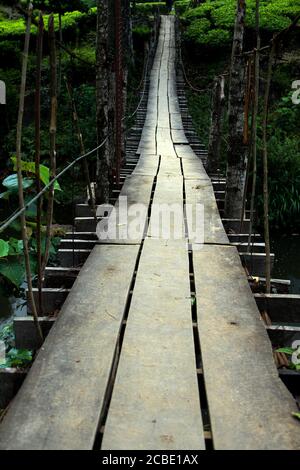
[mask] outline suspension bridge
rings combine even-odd
[[[0,449],[199,449],[300,449],[299,424],[291,415],[297,410],[296,402],[279,377],[273,358],[271,344],[258,308],[262,298],[253,296],[236,244],[243,252],[243,244],[249,235],[226,233],[225,228],[232,228],[237,221],[222,221],[218,207],[225,181],[208,177],[201,160],[190,145],[189,133],[185,129],[175,65],[176,54],[174,17],[163,15],[157,48],[150,75],[147,109],[138,149],[121,174],[122,189],[116,193],[115,209],[121,206],[121,197],[127,197],[128,210],[124,224],[117,220],[118,233],[98,242],[96,235],[96,223],[87,204],[77,205],[76,231],[66,234],[60,249],[61,268],[47,267],[44,309],[46,315],[62,304],[57,320],[40,319],[52,327],[25,380],[0,425]],[[185,238],[175,240],[155,230],[154,207],[160,204],[175,204],[183,210],[178,214]],[[197,204],[204,204],[204,238],[200,241],[192,239],[193,225],[183,209],[189,204],[195,216]],[[141,230],[133,237],[126,236],[130,219],[130,210],[137,203],[147,208],[140,220]],[[259,236],[253,235],[254,243],[259,249]],[[73,266],[85,261],[81,269]],[[198,153],[205,152],[201,146]]]

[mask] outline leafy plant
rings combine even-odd
[[[0,329],[0,340],[4,342],[5,343],[7,348],[12,347],[14,347],[14,343],[15,339],[13,328],[13,323],[11,323],[6,325]]]
[[[283,347],[283,348],[276,349],[276,352],[283,353],[289,356],[292,356],[296,351],[297,353],[297,349],[295,349],[287,347]],[[298,371],[300,371],[300,362],[299,364],[295,364],[291,361],[289,361],[289,368]]]
[[[300,413],[296,412],[293,412],[292,415],[294,417],[299,420],[300,420]]]
[[[9,244],[4,240],[0,239],[0,258],[7,256],[9,252]]]
[[[8,199],[10,195],[19,193],[18,192],[18,179],[17,174],[12,174],[7,177],[2,181],[2,185],[7,188],[7,192],[6,190],[5,192],[0,194],[0,198],[4,199]],[[34,183],[33,179],[27,178],[23,178],[23,183],[22,181],[23,189],[25,190],[31,187]]]
[[[0,369],[13,367],[22,368],[27,367],[31,363],[33,358],[32,351],[25,349],[19,349],[15,348],[15,338],[13,328],[13,323],[11,322],[0,329],[0,341],[4,341],[6,348],[6,355],[5,359],[0,362]]]
[[[45,185],[49,184],[50,178],[50,173],[49,168],[44,165],[40,164],[39,167],[39,173],[40,179],[44,184]],[[31,162],[23,161],[21,163],[21,170],[24,172],[35,175],[35,162]],[[17,166],[16,157],[11,157],[11,161],[13,162],[13,170],[17,172]],[[54,184],[54,189],[57,190],[61,190],[60,186],[57,180]]]
[[[222,47],[231,42],[232,38],[236,12],[236,0],[207,0],[195,7],[191,6],[177,9],[186,28],[184,36],[186,40],[193,41],[198,45],[205,45]],[[291,19],[295,17],[300,10],[300,0],[261,0],[260,15],[260,24],[262,32],[267,34],[271,37],[274,32],[279,31],[285,28],[291,23]],[[249,31],[255,29],[255,0],[247,0],[246,27]],[[209,27],[203,30],[200,21],[205,20],[209,22]]]
[[[32,361],[33,355],[32,357],[32,352],[29,350],[12,348],[7,352],[5,360],[1,363],[0,361],[0,368],[9,368],[14,367],[23,368],[29,365]]]

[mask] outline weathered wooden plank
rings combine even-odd
[[[172,139],[174,144],[188,144],[188,141],[184,132],[184,130],[172,129],[171,134],[172,132]]]
[[[175,149],[178,156],[179,157],[185,160],[189,160],[197,162],[201,163],[199,159],[196,155],[192,149],[189,145],[181,145],[177,144],[176,146],[175,144]]]
[[[194,242],[196,242],[192,235],[194,233],[196,225],[200,227],[202,214],[199,210],[201,204],[203,206],[204,214],[204,221],[201,221],[204,225],[204,240],[199,239],[199,243],[211,243],[228,244],[229,242],[218,212],[214,194],[211,183],[201,180],[186,180],[185,185],[186,203],[187,221],[189,237]]]
[[[197,381],[191,315],[191,306],[188,276],[189,270],[187,253],[184,241],[176,242],[146,239],[142,252],[123,343],[116,381],[104,433],[102,449],[205,449]]]
[[[101,243],[106,244],[136,244],[141,242],[146,232],[147,228],[148,207],[149,207],[154,178],[155,177],[151,176],[134,175],[126,179],[119,197],[115,205],[115,215],[111,215],[110,223],[107,231],[103,225],[97,227],[97,232]],[[115,216],[115,224],[113,218]]]
[[[183,158],[182,160],[183,174],[185,179],[199,179],[204,180],[210,183],[211,185],[210,179],[208,176],[200,159],[195,160],[188,160]],[[179,156],[180,158],[180,153]]]
[[[159,158],[157,155],[153,155],[147,154],[149,155],[141,155],[139,160],[132,174],[132,176],[138,175],[155,176],[157,175],[159,164]]]
[[[180,159],[174,155],[172,156],[163,156],[161,157],[160,166],[159,170],[158,177],[159,178],[169,175],[176,176],[182,178],[182,174],[181,170]]]
[[[245,277],[236,249],[228,246],[205,246],[200,250],[193,252],[198,321],[204,374],[214,445],[215,449],[300,449],[299,425],[290,414],[297,409],[294,400],[280,380],[273,360],[271,346],[251,292]]]
[[[174,239],[176,240],[185,238],[185,230],[183,206],[183,180],[182,176],[171,176],[158,176],[151,211],[151,215],[147,235],[147,237],[158,239],[160,238],[165,240]]]
[[[183,130],[183,125],[180,113],[171,113],[170,116],[170,124],[172,129]]]
[[[23,385],[0,426],[0,449],[92,449],[113,361],[114,353],[118,339],[137,257],[138,246],[96,246],[82,269],[68,298],[54,326],[49,334],[32,367]]]

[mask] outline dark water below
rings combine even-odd
[[[272,278],[289,279],[291,283],[290,293],[295,294],[300,294],[300,235],[292,236],[279,236],[273,237],[272,250],[275,254],[275,258],[274,269],[272,273]]]

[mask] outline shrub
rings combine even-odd
[[[158,2],[150,2],[152,3],[146,2],[148,3],[140,3],[136,5],[136,13],[139,14],[145,15],[149,15],[153,14],[158,9],[160,14],[166,14],[167,12],[167,8],[165,4],[166,3]]]
[[[185,12],[190,5],[190,0],[183,0],[179,1],[175,1],[174,3],[174,7],[176,12],[176,14],[181,15]]]
[[[236,0],[206,0],[202,5],[192,8],[179,9],[181,17],[187,28],[185,38],[199,45],[210,45],[210,40],[213,47],[222,46],[223,41],[226,46],[231,39],[233,31],[236,13]],[[300,10],[300,0],[262,0],[260,9],[261,17],[261,26],[262,34],[272,34],[285,28],[291,23],[291,19],[295,17]],[[255,0],[248,0],[246,12],[246,27],[252,30],[255,26]],[[201,25],[203,20],[210,21],[210,26],[204,31]]]
[[[205,38],[206,34],[210,27],[211,26],[209,20],[202,18],[192,22],[190,26],[185,30],[184,36],[186,39],[194,41],[199,44],[203,43],[203,38]]]
[[[133,33],[134,40],[143,41],[144,41],[148,40],[151,36],[151,29],[149,26],[145,25],[138,25],[134,27],[132,31]]]

